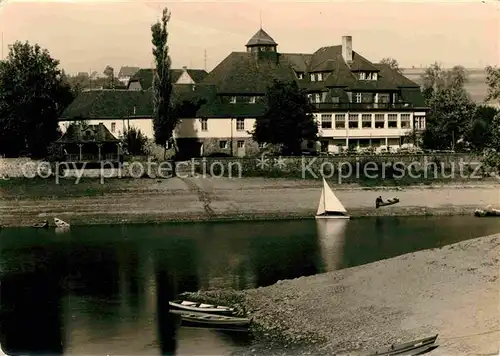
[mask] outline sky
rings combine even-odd
[[[191,1],[147,2],[139,0],[94,0],[52,1],[38,0],[34,2],[15,0],[0,0],[0,31],[3,35],[2,56],[7,56],[8,45],[18,40],[36,43],[47,49],[68,73],[96,71],[102,73],[106,65],[114,66],[116,73],[122,65],[152,67],[151,25],[159,19],[163,8],[168,7],[171,13],[169,25],[169,43],[173,68],[189,67],[211,70],[233,51],[245,51],[245,44],[261,26],[278,44],[278,51],[282,53],[312,53],[323,46],[339,45],[343,35],[352,35],[353,50],[374,63],[388,56],[397,59],[401,67],[426,66],[436,61],[447,67],[462,65],[468,68],[482,68],[488,65],[500,65],[500,0],[448,1],[383,1],[377,0],[355,1],[265,1],[261,0],[245,1]]]

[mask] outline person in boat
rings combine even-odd
[[[377,209],[379,207],[382,202],[383,204],[383,200],[381,196],[377,197],[375,203]]]

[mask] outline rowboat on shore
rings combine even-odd
[[[364,356],[378,356],[382,355],[386,356],[393,355],[421,355],[429,352],[433,350],[439,346],[435,344],[438,334],[434,335],[434,336],[421,339],[401,344],[394,344],[388,347],[384,348],[361,355]]]
[[[474,213],[475,216],[480,217],[496,217],[500,216],[500,211],[499,209],[495,209],[490,206],[488,206],[484,209],[476,209]]]
[[[191,312],[210,313],[214,314],[231,315],[235,312],[234,308],[223,306],[214,305],[195,302],[189,301],[183,301],[177,300],[179,301],[170,301],[169,304],[171,308],[184,311]]]
[[[231,316],[208,314],[209,313],[188,312],[177,310],[171,310],[170,312],[181,316],[181,326],[204,327],[246,327],[250,324],[251,320],[248,318],[244,318]]]
[[[387,201],[376,202],[376,208],[393,205],[398,203],[401,201],[396,197],[393,198],[385,200]]]

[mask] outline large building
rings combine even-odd
[[[318,145],[321,151],[336,152],[345,148],[386,147],[396,149],[402,145],[409,133],[425,129],[426,109],[419,85],[384,64],[372,63],[353,50],[352,36],[343,36],[341,45],[322,47],[312,54],[292,53],[279,53],[278,44],[262,28],[246,43],[246,51],[231,53],[209,73],[195,81],[181,81],[192,86],[190,92],[201,93],[206,101],[194,118],[183,119],[175,133],[180,147],[194,155],[203,155],[217,152],[241,156],[256,153],[260,148],[250,137],[256,118],[265,113],[265,89],[276,79],[282,81],[295,81],[306,90],[315,108],[314,114],[320,129],[320,141]],[[129,90],[148,89],[151,84],[137,85],[131,80]],[[141,119],[146,119],[147,112],[143,112]]]

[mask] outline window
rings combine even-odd
[[[236,97],[235,96],[231,96],[230,99],[230,103],[234,104],[235,102],[236,104]]]
[[[392,103],[396,103],[397,101],[397,95],[398,94],[394,93],[392,95],[393,101],[392,99]]]
[[[356,114],[349,114],[349,128],[352,129],[358,129],[359,127],[358,116],[360,115]]]
[[[237,143],[237,148],[243,148],[244,146],[244,141],[242,140],[238,140]]]
[[[425,117],[423,116],[418,116],[420,117],[415,116],[414,119],[414,128],[417,130],[424,130],[425,128]]]
[[[338,129],[345,129],[345,115],[343,114],[335,114],[335,128]]]
[[[311,72],[310,77],[311,82],[314,82],[315,80],[315,75],[316,74],[312,73]]]
[[[219,147],[222,149],[227,149],[228,146],[228,142],[226,140],[223,140],[219,141]]]
[[[207,131],[208,129],[208,119],[206,118],[202,118],[201,121],[201,130],[203,131]]]
[[[249,103],[254,104],[255,104],[256,100],[255,96],[251,96],[250,98],[249,96]]]
[[[361,103],[362,101],[362,94],[360,93],[356,93],[356,103]]]
[[[313,95],[311,94],[307,94],[307,96],[309,100],[310,103],[314,102],[313,101]]]
[[[322,81],[323,79],[322,73],[317,73],[318,80],[317,78],[318,81]]]
[[[364,72],[360,72],[359,75],[359,79],[361,80],[365,80],[365,73]]]
[[[388,128],[397,128],[397,114],[388,114]]]
[[[113,122],[111,124],[111,132],[114,133],[115,133],[116,129],[116,124],[117,123]]]
[[[372,115],[370,114],[362,114],[362,128],[370,128],[372,127],[371,118],[372,120]]]
[[[378,96],[378,102],[381,103],[389,103],[390,99],[390,98],[389,94],[383,93],[379,93]]]
[[[321,117],[321,128],[326,129],[332,129],[332,115],[330,114],[322,114]]]
[[[238,118],[236,121],[236,130],[239,131],[243,131],[245,130],[244,119],[242,118]]]
[[[401,128],[403,129],[407,129],[411,128],[411,115],[409,114],[401,114]]]
[[[372,80],[376,81],[377,79],[377,73],[375,72],[373,73],[372,74]]]
[[[315,97],[314,101],[315,100],[314,102],[319,103],[321,102],[321,94],[319,93],[317,93],[313,96]]]
[[[303,73],[301,72],[297,72],[296,74],[298,79],[303,79]]]
[[[372,73],[366,73],[366,79],[368,80],[372,80]]]
[[[375,128],[378,129],[383,129],[385,126],[385,114],[375,114]]]

